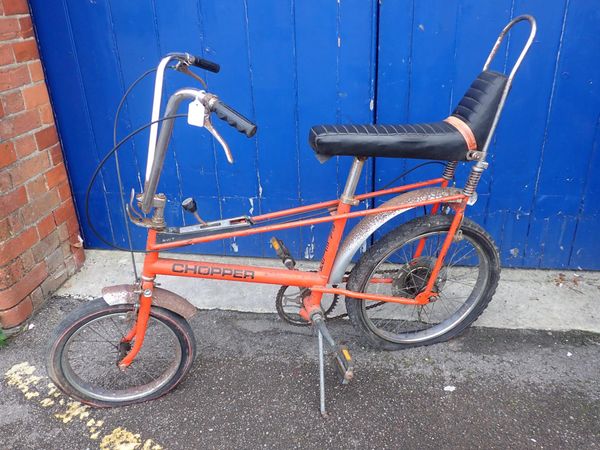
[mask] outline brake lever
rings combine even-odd
[[[191,77],[200,82],[204,89],[208,89],[206,82],[199,76],[190,70],[188,64],[181,61],[180,61],[175,65],[174,69],[178,71]]]
[[[211,120],[210,112],[208,108],[205,111],[204,122],[204,126],[219,143],[222,147],[225,153],[227,160],[232,165],[234,162],[233,156],[227,143],[213,126]]]

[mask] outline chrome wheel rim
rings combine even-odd
[[[424,306],[404,305],[392,303],[365,301],[361,305],[366,324],[373,333],[388,341],[396,343],[418,343],[432,339],[444,334],[460,323],[477,305],[489,280],[490,261],[486,257],[482,247],[474,240],[464,234],[459,242],[452,242],[435,286],[440,291],[438,299]],[[427,264],[434,264],[448,231],[444,230],[420,235],[389,251],[371,271],[363,288],[364,292],[413,298],[426,285]],[[423,237],[427,238],[422,257],[415,259],[413,255],[418,243]],[[374,283],[369,281],[378,277],[392,277],[392,283]],[[403,285],[403,277],[408,280],[421,277],[416,285]],[[419,270],[415,270],[410,264],[416,262]],[[429,259],[431,263],[422,263],[425,258]]]
[[[86,323],[69,336],[62,353],[61,360],[64,374],[70,384],[87,397],[103,401],[129,401],[149,396],[160,390],[178,372],[182,359],[182,350],[177,336],[172,329],[154,317],[150,316],[143,346],[130,367],[124,370],[118,369],[118,363],[127,352],[121,341],[135,322],[135,314],[130,310],[106,314]]]

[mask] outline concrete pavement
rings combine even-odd
[[[476,326],[516,329],[561,330],[582,330],[600,333],[600,272],[546,270],[525,270],[503,269],[498,290],[488,308],[478,320]],[[207,280],[161,277],[158,281],[166,288],[178,293],[199,308],[230,310],[262,313],[275,312],[274,300],[278,286],[230,283]],[[132,282],[130,257],[128,253],[112,251],[87,250],[86,263],[83,269],[64,284],[56,295],[83,298],[99,297],[102,287],[109,285]],[[242,258],[200,257],[193,255],[178,255],[193,260],[203,259],[207,261],[228,261],[238,264],[254,264],[273,267],[282,267],[279,260]],[[309,269],[317,269],[317,263],[300,262],[300,266]],[[137,254],[137,260],[141,263],[143,255]],[[337,312],[343,312],[343,304]]]

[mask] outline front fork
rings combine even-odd
[[[131,348],[118,364],[119,368],[123,370],[130,366],[141,349],[143,344],[150,316],[154,286],[154,281],[155,275],[148,272],[146,269],[150,264],[158,260],[158,252],[151,252],[146,254],[144,262],[144,269],[142,273],[141,291],[140,294],[136,320],[129,332],[121,340],[121,344],[129,344],[133,341],[133,345]],[[150,248],[155,243],[156,231],[152,229],[148,230],[147,248]]]
[[[144,281],[142,284],[142,291],[140,294],[139,304],[136,321],[126,336],[122,338],[121,343],[131,343],[133,340],[133,345],[128,353],[118,364],[119,368],[123,370],[129,367],[139,352],[143,344],[150,315],[154,283],[151,281]]]

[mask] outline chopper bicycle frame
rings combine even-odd
[[[188,69],[191,65],[218,73],[219,65],[187,54],[170,54],[161,60],[156,75],[144,191],[132,195],[127,210],[130,221],[148,230],[145,257],[141,277],[133,284],[103,288],[103,298],[86,303],[64,319],[52,340],[48,360],[48,374],[59,388],[84,403],[101,407],[125,405],[157,398],[174,388],[190,370],[196,351],[195,339],[188,322],[197,309],[181,296],[156,286],[158,275],[280,285],[296,293],[284,297],[297,307],[299,320],[317,329],[320,373],[320,411],[325,416],[324,365],[324,342],[330,348],[343,384],[349,382],[355,371],[348,347],[336,343],[328,330],[322,303],[323,295],[346,296],[347,316],[369,345],[388,350],[443,342],[459,334],[481,314],[494,294],[499,278],[499,256],[493,241],[483,229],[465,217],[465,209],[476,201],[476,187],[488,164],[485,158],[513,79],[534,38],[537,29],[533,17],[524,15],[510,21],[499,35],[480,74],[450,117],[438,123],[394,126],[374,125],[337,125],[312,127],[309,140],[320,161],[338,155],[354,156],[343,193],[339,199],[253,216],[245,216],[206,222],[198,216],[194,200],[188,199],[182,206],[197,217],[199,224],[176,227],[167,225],[164,218],[166,195],[156,192],[175,118],[181,102],[190,101],[189,122],[207,129],[221,145],[230,164],[234,161],[228,145],[212,125],[211,112],[251,138],[257,130],[255,125],[207,91],[189,88],[178,90],[169,99],[162,119],[160,111],[165,69],[175,61],[177,70],[198,78]],[[274,237],[270,242],[286,267],[274,268],[161,257],[161,251],[192,245],[331,222],[331,229],[318,271],[299,270],[284,243]],[[359,195],[355,192],[364,162],[370,156],[430,159],[446,161],[442,177]],[[530,35],[508,76],[488,69],[509,29],[523,20],[530,24]],[[365,252],[347,275],[353,256],[380,227],[398,215],[418,207],[429,207],[429,213],[410,221],[386,234]],[[459,160],[473,163],[463,189],[451,186]],[[352,210],[359,203],[393,193],[395,197],[373,208]],[[342,240],[348,219],[363,218]]]

